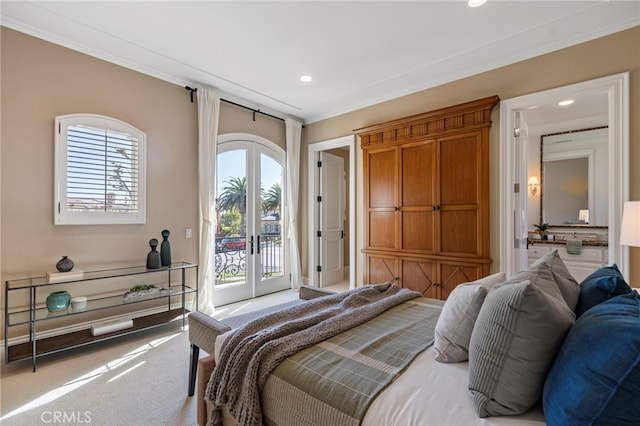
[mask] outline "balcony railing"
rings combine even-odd
[[[245,237],[234,238],[228,237],[216,238],[215,268],[217,284],[237,283],[246,281],[246,248],[244,245]],[[281,239],[280,235],[261,235],[260,240],[260,257],[261,275],[263,279],[266,279],[283,275],[283,257]]]

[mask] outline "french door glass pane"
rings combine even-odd
[[[282,217],[283,175],[284,169],[280,164],[268,155],[261,154],[260,158],[261,164],[261,201],[260,240],[260,281],[283,276],[285,255],[282,242],[283,221]]]
[[[220,153],[217,157],[216,220],[217,225],[216,232],[215,264],[216,278],[216,285],[224,286],[228,284],[241,285],[246,284],[246,275],[247,269],[246,258],[247,194],[247,149],[237,149]]]

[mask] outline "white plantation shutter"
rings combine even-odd
[[[55,224],[112,224],[145,223],[145,157],[146,135],[134,127],[126,123],[109,117],[85,114],[75,114],[56,117],[55,125],[56,139]]]

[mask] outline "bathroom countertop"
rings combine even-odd
[[[554,240],[540,240],[528,238],[528,245],[541,244],[562,245],[566,245],[566,240],[562,239]],[[583,247],[585,246],[608,247],[608,241],[598,241],[582,240]]]

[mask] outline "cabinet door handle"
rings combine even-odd
[[[394,212],[395,210],[397,212],[399,209],[399,207],[395,206],[394,208]]]
[[[253,255],[254,251],[254,238],[253,234],[250,238],[250,255]]]
[[[260,254],[260,235],[258,235],[257,238],[257,254]]]

